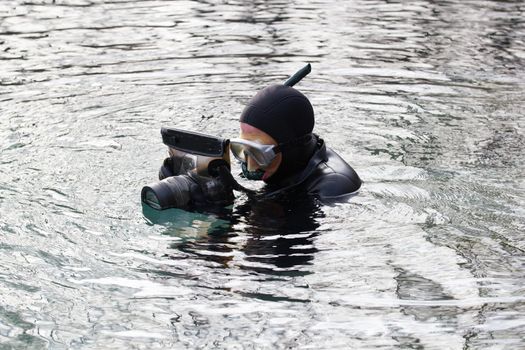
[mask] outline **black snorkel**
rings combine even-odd
[[[304,67],[302,68],[285,81],[283,85],[287,86],[292,87],[299,82],[311,72],[311,64],[309,63]]]

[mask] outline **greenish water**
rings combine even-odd
[[[0,317],[0,348],[104,349],[207,348],[230,349],[362,349],[366,348],[463,349],[525,349],[525,237],[524,125],[525,93],[525,7],[522,1],[268,1],[0,0]],[[238,117],[246,101],[260,88],[283,80],[307,62],[312,62],[313,72],[297,86],[311,99],[317,117],[315,130],[356,169],[365,182],[359,194],[348,202],[326,207],[315,203],[261,203],[251,206],[241,194],[230,212],[205,215],[174,210],[157,216],[141,207],[140,187],[153,181],[166,151],[158,133],[163,124],[228,137],[238,135]]]

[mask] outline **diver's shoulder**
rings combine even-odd
[[[327,147],[326,150],[326,160],[320,163],[315,171],[311,174],[309,184],[309,192],[317,194],[321,197],[328,198],[343,196],[357,191],[361,186],[362,182],[357,173],[346,161],[333,150]]]

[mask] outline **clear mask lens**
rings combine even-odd
[[[230,148],[233,154],[236,158],[242,162],[248,162],[247,158],[250,157],[261,167],[267,167],[275,157],[275,153],[271,149],[272,146],[266,145],[261,145],[261,148],[254,146],[233,141],[230,144]]]
[[[230,143],[230,149],[235,157],[237,159],[243,162],[247,162],[245,149],[243,145],[236,143]]]

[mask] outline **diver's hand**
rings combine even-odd
[[[162,180],[168,177],[179,175],[174,173],[173,168],[172,158],[170,157],[166,157],[168,158],[164,159],[163,163],[160,169],[159,170],[159,180]]]

